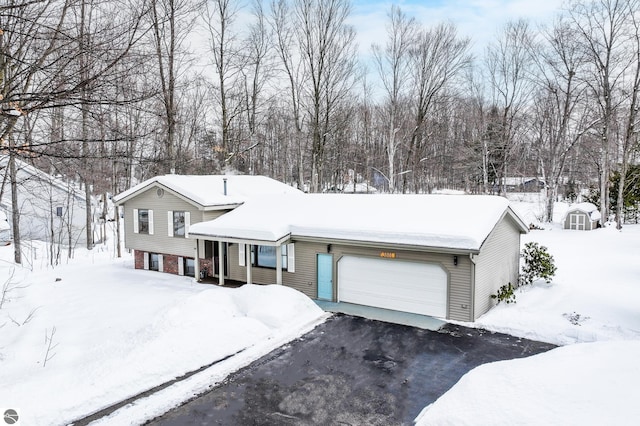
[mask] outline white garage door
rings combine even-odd
[[[445,318],[446,316],[447,286],[447,274],[439,265],[386,259],[368,258],[352,256],[345,256],[338,261],[338,297],[339,301]]]

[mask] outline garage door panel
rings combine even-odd
[[[415,313],[442,317],[446,317],[447,275],[440,265],[385,259],[344,256],[338,263],[338,297],[340,301]]]

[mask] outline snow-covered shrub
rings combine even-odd
[[[548,254],[547,247],[542,246],[535,242],[526,243],[521,255],[524,260],[524,264],[522,268],[522,272],[520,276],[520,284],[525,285],[532,284],[535,280],[540,278],[544,279],[547,283],[551,282],[552,277],[554,276],[557,269],[554,263],[553,255]]]
[[[501,286],[498,290],[497,294],[492,294],[491,297],[493,299],[497,299],[499,303],[503,301],[508,304],[516,302],[516,298],[513,285],[509,282],[508,284]]]

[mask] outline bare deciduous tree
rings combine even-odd
[[[348,0],[295,0],[295,29],[298,46],[308,78],[305,84],[305,98],[311,136],[311,192],[320,192],[324,177],[325,147],[332,137],[332,132],[336,132],[335,122],[342,102],[347,100],[354,84],[356,62],[354,41],[355,35],[353,28],[345,24],[351,10]]]
[[[421,151],[421,146],[425,141],[425,125],[438,96],[444,94],[448,89],[452,89],[451,85],[465,67],[469,65],[471,59],[468,53],[470,40],[458,36],[455,26],[449,23],[443,23],[431,29],[421,31],[417,40],[411,51],[411,69],[412,83],[411,90],[413,97],[411,101],[413,112],[413,125],[405,160],[405,172],[414,168],[421,159],[413,154]],[[406,193],[408,173],[404,173],[402,191]]]
[[[589,0],[581,3],[574,3],[569,11],[569,15],[580,37],[581,47],[589,59],[591,66],[585,78],[585,83],[589,86],[590,98],[594,100],[598,109],[598,135],[602,142],[600,146],[600,211],[602,225],[607,220],[609,209],[609,178],[611,167],[611,152],[617,141],[616,122],[616,114],[622,102],[621,91],[625,76],[629,71],[629,66],[632,61],[629,50],[624,46],[629,38],[628,32],[630,16],[637,12],[637,8],[629,8],[630,2],[617,0]]]
[[[386,134],[386,145],[388,164],[388,184],[390,193],[395,191],[395,180],[396,174],[395,165],[400,136],[398,132],[402,131],[399,121],[403,109],[402,101],[408,96],[407,91],[410,81],[410,68],[409,64],[411,51],[417,40],[418,26],[415,19],[407,17],[398,6],[394,5],[388,15],[387,34],[387,40],[385,46],[373,45],[372,49],[378,73],[384,89],[385,96],[384,121],[388,126]]]
[[[546,221],[552,222],[554,204],[558,196],[558,187],[565,170],[565,165],[568,157],[582,136],[590,127],[590,117],[587,110],[586,87],[582,78],[585,71],[586,57],[584,53],[579,47],[574,31],[566,21],[558,19],[552,27],[542,33],[542,42],[530,46],[533,62],[536,66],[534,80],[539,88],[534,102],[533,121],[533,129],[539,166],[546,188]]]

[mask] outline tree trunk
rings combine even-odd
[[[15,156],[13,143],[11,137],[9,137],[9,162],[10,184],[11,190],[12,212],[13,241],[14,245],[14,260],[16,264],[22,264],[21,249],[20,222],[19,219],[20,215],[19,210],[18,195],[17,174],[15,162]]]

